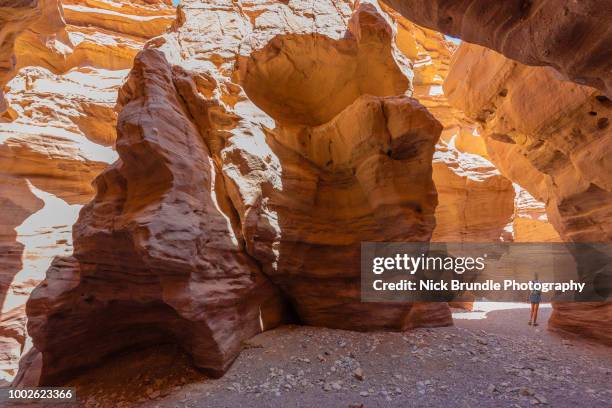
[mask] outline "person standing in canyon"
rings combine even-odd
[[[539,308],[539,304],[541,300],[541,290],[535,288],[530,292],[529,299],[531,306],[531,311],[530,316],[529,325],[537,326],[537,317]],[[532,282],[532,284],[539,283],[537,274]]]

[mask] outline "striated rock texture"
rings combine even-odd
[[[74,230],[76,263],[73,258],[59,258],[48,272],[46,282],[36,289],[28,303],[29,327],[36,348],[42,353],[41,383],[59,383],[66,367],[85,366],[97,362],[100,357],[130,347],[177,340],[192,356],[196,365],[217,376],[224,372],[240,350],[241,341],[279,321],[281,309],[278,293],[232,237],[231,226],[215,201],[213,188],[216,178],[214,164],[198,129],[190,120],[186,107],[182,105],[173,82],[174,75],[161,53],[151,50],[140,55],[120,98],[124,106],[118,128],[117,149],[122,158],[96,180],[97,198],[85,207]]]
[[[551,68],[526,66],[508,59],[501,55],[476,45],[462,44],[454,56],[453,64],[444,86],[445,91],[452,103],[481,124],[489,155],[496,166],[502,173],[525,189],[537,200],[546,203],[547,218],[565,242],[612,242],[612,171],[608,159],[612,135],[608,120],[612,115],[612,104],[608,98],[595,89],[560,80]],[[570,305],[556,306],[550,325],[580,331],[580,320],[585,324],[583,333],[607,342],[612,328],[609,312],[612,304],[589,306],[585,304],[576,305],[576,315],[572,315],[574,309]],[[587,319],[579,317],[588,314],[588,309],[594,314]],[[600,326],[595,329],[591,326],[598,318]]]
[[[612,238],[612,187],[609,182],[612,171],[606,159],[612,136],[608,119],[612,114],[612,104],[608,98],[591,88],[556,79],[554,73],[550,68],[530,67],[514,62],[494,52],[475,45],[463,44],[455,54],[453,66],[444,86],[450,101],[482,125],[489,155],[500,171],[529,191],[535,198],[546,203],[549,219],[565,241],[609,242]]]
[[[596,302],[558,302],[553,304],[554,309],[548,323],[549,327],[554,330],[558,330],[575,333],[583,337],[590,338],[607,345],[612,346],[612,329],[610,329],[612,318],[612,306],[610,303]]]
[[[538,220],[531,220],[532,213],[515,197],[516,193],[511,181],[502,175],[490,161],[484,140],[479,133],[479,123],[465,116],[461,110],[451,106],[441,87],[448,73],[452,55],[458,47],[440,33],[415,25],[390,8],[383,6],[397,24],[396,45],[414,64],[413,95],[445,126],[434,153],[433,166],[433,179],[439,196],[435,214],[436,224],[431,241],[442,242],[482,242],[519,241],[526,239],[522,226],[527,224],[531,226],[530,237],[547,235],[553,229],[540,212]],[[472,309],[472,302],[451,302],[450,306],[468,309]],[[463,294],[464,298],[469,298],[470,294]],[[533,200],[534,205],[542,204]]]
[[[429,241],[435,222],[436,195],[431,176],[431,159],[442,126],[416,101],[402,94],[409,91],[409,63],[395,47],[391,22],[372,4],[360,4],[355,10],[347,3],[329,1],[307,6],[281,3],[241,6],[220,3],[185,2],[173,31],[152,41],[140,55],[121,94],[117,149],[121,159],[96,180],[97,197],[82,212],[75,230],[75,259],[58,259],[28,304],[29,328],[36,349],[24,363],[23,382],[56,383],[76,369],[129,346],[170,339],[182,345],[193,357],[196,365],[220,375],[239,352],[240,341],[281,320],[281,298],[269,282],[274,282],[291,303],[299,319],[306,323],[362,330],[388,328],[393,329],[450,324],[450,312],[445,304],[408,304],[386,305],[360,303],[359,242],[369,240]],[[65,344],[86,345],[87,358]]]
[[[0,270],[4,273],[0,273],[0,303],[2,307],[0,315],[0,368],[3,379],[10,379],[16,372],[19,357],[26,338],[25,321],[25,297],[19,300],[19,297],[29,294],[29,289],[38,282],[31,282],[25,281],[16,284],[13,282],[14,272],[22,269],[23,265],[22,255],[24,251],[24,244],[18,241],[16,228],[31,215],[43,207],[43,202],[31,192],[26,181],[22,179],[0,175],[0,239]],[[16,307],[8,306],[17,303]]]
[[[177,342],[192,355],[196,365],[218,375],[225,371],[239,352],[241,341],[281,320],[287,309],[281,306],[286,296],[299,320],[309,324],[352,329],[400,329],[451,324],[447,304],[369,304],[360,302],[359,242],[370,240],[429,241],[435,224],[436,194],[432,179],[432,155],[442,126],[415,100],[405,95],[410,92],[411,64],[392,41],[396,25],[374,4],[326,0],[305,5],[300,2],[243,3],[183,1],[172,31],[150,41],[138,58],[120,97],[117,150],[121,159],[96,179],[96,198],[83,209],[74,230],[74,258],[58,258],[28,304],[29,328],[35,348],[24,361],[18,383],[57,384],[82,367],[128,347],[163,341]]]
[[[579,84],[584,84],[600,89],[612,97],[612,53],[611,49],[612,33],[608,28],[612,13],[609,2],[605,0],[572,1],[568,0],[537,0],[533,1],[513,0],[494,2],[486,0],[454,0],[450,1],[414,0],[381,0],[413,22],[472,43],[478,44],[501,53],[507,57],[525,64],[540,66],[546,65],[554,68],[565,77]]]
[[[8,108],[4,95],[4,86],[15,73],[16,60],[14,47],[16,37],[38,18],[42,12],[42,0],[32,0],[16,1],[4,0],[0,2],[0,114],[3,114]]]
[[[516,242],[533,242],[537,243],[548,242],[563,242],[559,234],[548,220],[546,212],[545,204],[537,200],[526,190],[515,184],[516,193],[514,205],[514,215],[512,225],[513,237]]]
[[[437,224],[432,240],[440,242],[493,242],[505,240],[513,240],[513,236],[506,234],[506,227],[513,217],[515,192],[511,182],[500,174],[498,170],[487,160],[475,154],[463,152],[455,148],[454,141],[449,144],[443,141],[438,145],[434,159],[434,179],[439,197],[439,204],[435,211]]]
[[[174,19],[175,11],[169,1],[123,2],[100,1],[92,2],[74,1],[40,0],[0,3],[0,31],[7,34],[0,38],[2,52],[11,49],[15,56],[12,62],[3,53],[0,62],[10,61],[12,70],[3,70],[0,82],[6,92],[7,109],[0,117],[0,186],[4,212],[0,218],[1,245],[8,250],[0,252],[0,367],[0,377],[10,381],[16,372],[18,357],[29,348],[26,330],[25,303],[32,289],[40,282],[54,257],[72,253],[72,226],[82,205],[93,197],[92,179],[117,158],[113,148],[116,137],[116,112],[114,108],[118,90],[132,65],[134,56],[155,29],[154,34],[166,30]],[[114,27],[104,22],[105,18],[120,19],[125,23]]]
[[[249,252],[261,262],[267,275],[289,295],[299,316],[305,323],[353,329],[391,328],[402,329],[410,327],[414,323],[406,319],[408,305],[373,305],[360,302],[360,242],[384,240],[395,241],[429,241],[434,224],[435,192],[431,178],[431,157],[440,127],[417,102],[406,97],[386,98],[362,96],[329,123],[313,128],[282,128],[278,121],[270,142],[271,151],[280,159],[280,167],[274,175],[269,169],[265,176],[275,175],[280,183],[276,189],[262,189],[261,197],[249,207],[242,205],[236,208],[240,214],[244,212],[243,230]],[[248,179],[259,168],[245,163],[237,163],[235,182],[262,182]],[[236,190],[230,189],[231,194],[250,195],[256,184]]]
[[[442,89],[456,45],[446,40],[442,34],[413,24],[393,10],[385,6],[385,9],[397,24],[396,45],[414,64],[413,95],[445,126],[435,152],[433,162],[433,177],[438,195],[438,205],[435,212],[436,224],[431,240],[441,242],[491,242],[514,239],[506,228],[512,219],[515,193],[511,182],[500,173],[488,159],[483,139],[477,135],[478,124],[464,115],[459,109],[452,107]]]

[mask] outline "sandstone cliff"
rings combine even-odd
[[[7,109],[7,104],[4,97],[4,92],[3,88],[6,83],[15,73],[16,59],[14,50],[16,37],[38,18],[42,13],[42,3],[36,0],[32,0],[13,3],[4,1],[0,4],[0,114],[3,114]]]
[[[415,23],[499,52],[507,57],[528,65],[549,66],[565,77],[575,82],[597,88],[612,96],[612,79],[610,75],[612,64],[610,46],[612,34],[608,28],[612,13],[609,2],[605,0],[572,1],[568,0],[538,0],[534,1],[512,0],[493,2],[485,0],[381,0]]]
[[[168,2],[98,2],[38,0],[0,8],[1,29],[3,33],[1,61],[10,63],[12,68],[3,72],[0,85],[6,84],[6,111],[0,118],[0,174],[2,185],[1,245],[8,250],[0,254],[0,287],[2,302],[0,332],[3,378],[10,379],[16,373],[18,355],[27,350],[24,305],[32,289],[42,280],[53,257],[72,253],[72,226],[82,205],[93,197],[92,179],[117,158],[113,147],[116,136],[116,112],[114,108],[118,90],[132,65],[134,57],[149,36],[164,31],[174,20],[174,10]],[[108,19],[123,21],[122,25],[113,26]],[[7,54],[14,51],[14,58]]]
[[[606,158],[609,154],[612,137],[608,119],[612,114],[612,105],[609,99],[598,90],[558,79],[553,69],[546,67],[529,67],[508,59],[495,52],[476,45],[463,44],[455,54],[444,88],[452,104],[480,123],[491,160],[502,173],[525,189],[538,200],[546,203],[547,217],[564,242],[609,242],[612,238],[612,189],[610,183],[612,170]],[[573,309],[570,305],[556,306],[550,324],[609,342],[612,323],[609,310],[612,305],[597,305],[592,308],[585,304]],[[610,273],[602,271],[588,271],[584,279],[597,279],[597,275]],[[519,228],[526,226],[523,221]]]
[[[17,385],[59,384],[81,369],[124,349],[172,341],[188,352],[198,367],[218,376],[225,372],[249,337],[291,318],[300,323],[356,330],[401,329],[452,324],[447,304],[377,304],[360,302],[359,242],[367,241],[610,241],[612,219],[610,169],[608,162],[610,100],[598,89],[609,91],[608,35],[595,1],[555,8],[551,1],[515,2],[485,8],[482,1],[456,2],[384,1],[417,22],[498,50],[515,60],[548,67],[529,67],[480,46],[463,43],[459,49],[438,32],[414,24],[383,3],[351,0],[237,2],[184,0],[176,11],[169,0],[28,0],[0,9],[0,105],[0,202],[4,211],[0,216],[0,368],[10,380],[24,351]],[[611,321],[609,304],[557,304],[550,325],[609,342]],[[572,52],[563,33],[576,39]],[[562,75],[593,88],[562,80]],[[28,333],[24,311],[27,298]]]
[[[440,33],[415,25],[390,8],[382,6],[397,24],[396,45],[413,63],[414,78],[413,82],[414,96],[440,121],[444,128],[436,149],[433,162],[433,177],[438,195],[438,205],[435,212],[436,224],[431,240],[441,242],[490,242],[515,239],[506,227],[512,222],[515,193],[511,182],[500,173],[489,160],[483,138],[477,135],[478,123],[465,116],[461,110],[451,105],[442,90],[442,86],[448,74],[452,56],[457,47]]]
[[[562,8],[557,2],[508,2],[491,7],[488,3],[476,1],[434,2],[385,0],[386,3],[416,22],[454,36],[492,48],[514,59],[530,65],[548,65],[554,68],[531,68],[510,60],[490,50],[464,43],[454,55],[442,97],[449,96],[453,111],[443,106],[444,116],[425,103],[437,116],[459,128],[446,134],[454,134],[453,146],[489,159],[508,178],[518,184],[513,220],[504,234],[517,241],[539,242],[556,241],[609,242],[612,229],[610,225],[610,170],[604,157],[608,154],[610,102],[607,96],[593,89],[563,81],[559,72],[580,84],[587,84],[610,93],[609,34],[606,30],[607,7],[600,2],[564,3]],[[609,342],[611,323],[609,305],[567,305],[556,305],[550,325]],[[471,121],[484,138],[474,138],[464,116]],[[445,206],[444,189],[440,189],[439,222],[442,218]],[[448,177],[438,177],[436,184],[441,187]],[[546,203],[547,215],[542,205],[538,201]],[[490,212],[482,211],[480,219]],[[570,40],[574,46],[566,47]]]
[[[463,44],[455,55],[452,68],[444,87],[450,101],[482,125],[489,155],[498,168],[511,179],[523,186],[535,197],[546,203],[549,218],[564,240],[575,241],[608,242],[612,237],[610,200],[612,192],[608,177],[612,172],[605,158],[612,135],[607,118],[612,114],[612,103],[597,90],[557,79],[550,68],[528,67],[510,60],[494,52],[475,45]]]

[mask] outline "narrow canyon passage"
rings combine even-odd
[[[444,2],[412,0],[253,0],[33,0],[0,7],[0,386],[75,385],[83,406],[354,406],[605,406],[610,399],[612,327],[612,254],[604,253],[596,267],[573,243],[612,243],[612,169],[608,157],[612,145],[609,37],[601,0],[555,6],[552,1],[511,1],[493,6],[478,0]],[[363,242],[516,245],[558,244],[568,248],[568,266],[589,288],[589,301],[552,302],[545,293],[537,327],[529,326],[526,304],[480,303],[471,292],[458,301],[365,302],[362,296]],[[530,279],[540,271],[516,267],[511,276]]]

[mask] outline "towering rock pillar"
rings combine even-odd
[[[83,209],[74,230],[74,257],[57,259],[28,304],[29,327],[36,350],[24,360],[21,383],[59,383],[74,371],[127,347],[169,341],[178,343],[192,356],[196,365],[216,375],[224,372],[240,350],[240,341],[279,322],[286,311],[282,299],[287,299],[300,322],[357,330],[394,329],[451,324],[447,304],[381,304],[360,302],[359,248],[362,241],[429,241],[435,224],[436,194],[432,179],[432,155],[442,127],[410,94],[411,65],[393,42],[394,24],[374,3],[351,4],[343,1],[231,3],[220,1],[183,1],[171,31],[149,41],[120,92],[117,149],[120,159],[95,180],[96,198]]]

